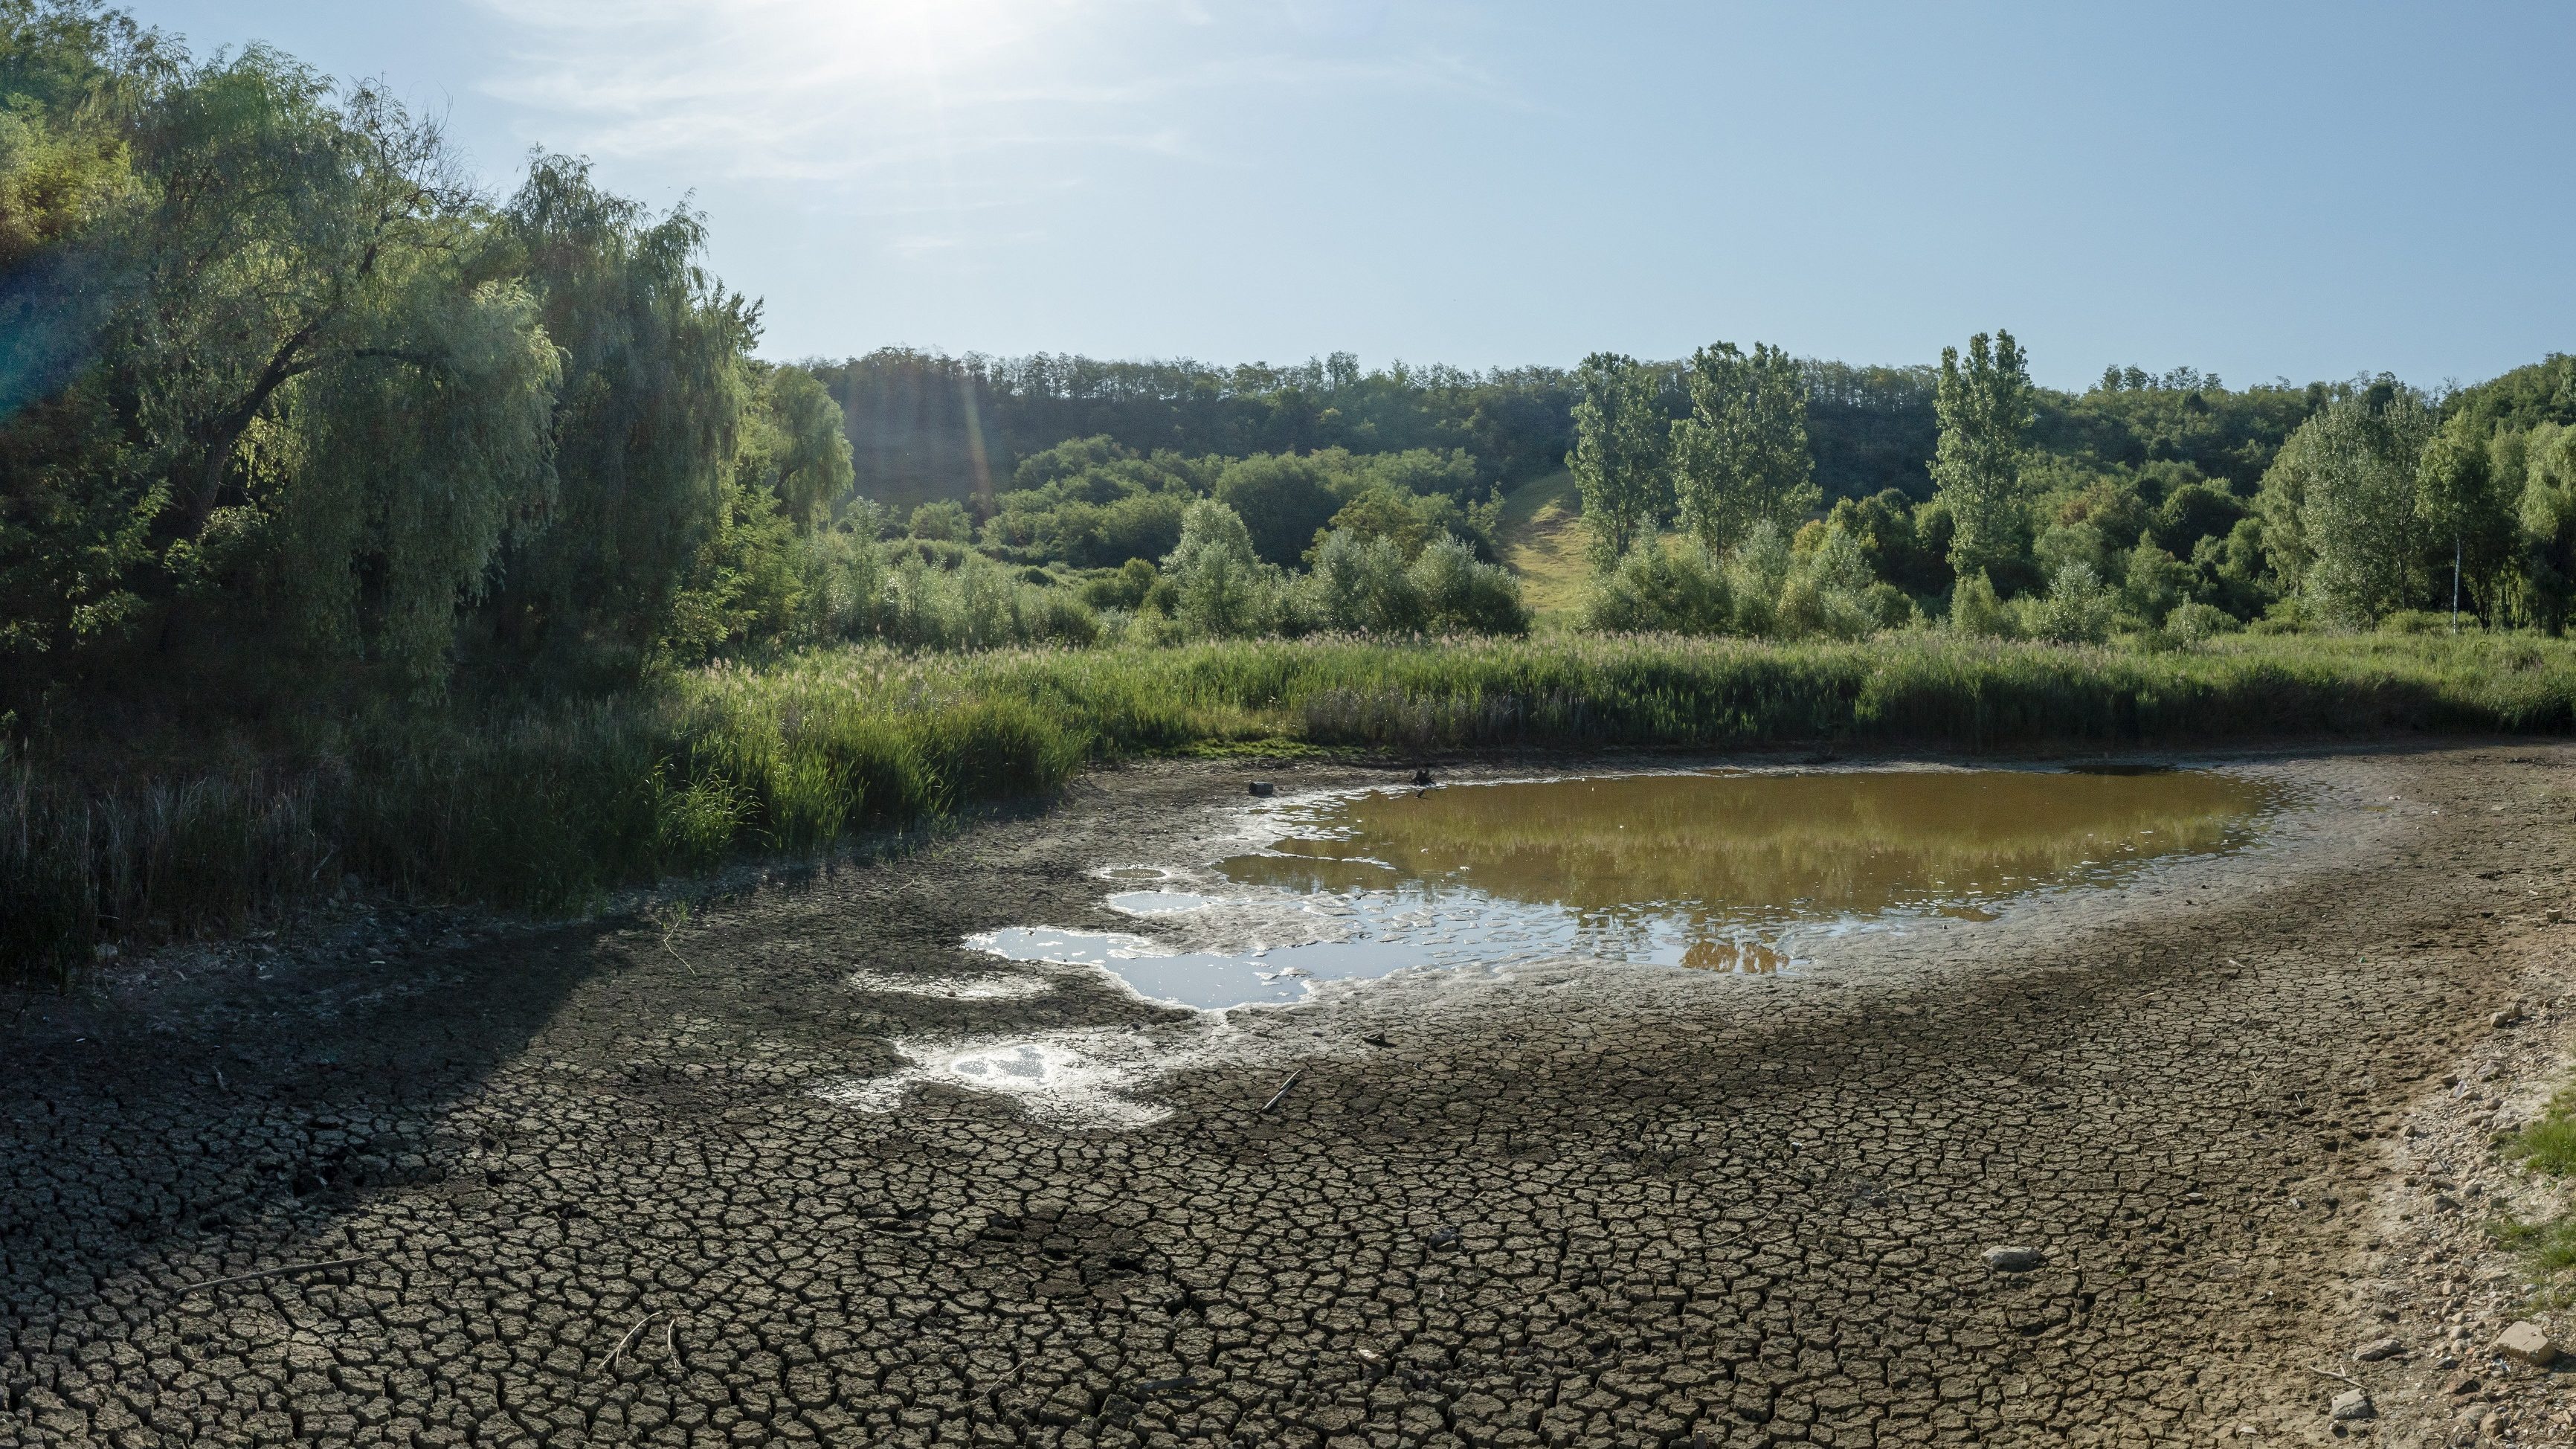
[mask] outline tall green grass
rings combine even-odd
[[[2576,721],[2576,644],[2522,637],[2248,636],[2162,653],[1905,635],[1861,643],[1789,644],[1650,636],[1384,643],[1326,639],[1107,649],[905,654],[881,648],[824,649],[761,668],[719,664],[636,694],[502,720],[405,728],[292,772],[215,772],[182,781],[81,785],[18,762],[0,793],[0,970],[57,978],[79,967],[98,941],[224,930],[357,879],[418,901],[474,901],[538,913],[575,909],[622,885],[706,870],[745,850],[812,854],[862,828],[908,825],[992,800],[1045,795],[1090,760],[1260,739],[1408,754],[1509,749],[1718,748],[1821,744],[1963,751],[2175,745],[2416,731],[2566,732]]]

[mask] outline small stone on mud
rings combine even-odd
[[[2503,1357],[2535,1367],[2546,1368],[2558,1359],[2560,1350],[2537,1323],[2525,1320],[2510,1325],[2496,1340],[2494,1350]]]
[[[2359,1362],[2374,1362],[2392,1357],[2403,1351],[2403,1343],[2395,1337],[2384,1337],[2366,1344],[2355,1350],[2353,1356]]]
[[[1248,790],[1250,795],[1260,797],[1269,797],[1275,795],[1275,783],[1267,781],[1254,781],[1249,783]]]
[[[2040,1267],[2045,1257],[2039,1249],[2022,1246],[2000,1246],[1986,1249],[1982,1257],[1990,1269],[2001,1272],[2016,1273],[2028,1272]]]
[[[2333,1419],[2339,1421],[2352,1421],[2367,1420],[2376,1417],[2375,1405],[2367,1391],[2355,1388],[2338,1395],[2332,1402],[2330,1412]]]

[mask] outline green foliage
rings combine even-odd
[[[1840,529],[1852,538],[1872,576],[1910,594],[1927,597],[1947,592],[1951,579],[1946,553],[1946,511],[1916,504],[1899,490],[1887,489],[1866,499],[1839,499],[1824,520],[1829,527]]]
[[[2223,634],[2236,632],[2245,626],[2233,615],[2213,605],[2196,601],[2179,604],[2165,618],[2162,627],[2176,638],[2186,643],[2200,643]]]
[[[962,505],[950,500],[939,500],[918,505],[911,513],[907,527],[908,537],[933,541],[963,543],[970,540],[974,533],[973,521]]]
[[[2383,614],[2424,596],[2427,583],[2425,516],[2418,502],[2418,467],[2439,420],[2423,395],[2385,378],[2331,401],[2293,433],[2264,479],[2258,505],[2265,524],[2264,540],[2286,591],[2297,592],[2320,617],[2345,626],[2366,627]]]
[[[1839,639],[1863,639],[1880,628],[1884,605],[1869,594],[1875,581],[1856,536],[1839,526],[1810,524],[1793,548],[1790,568],[1780,586],[1773,627],[1781,637],[1796,638],[1819,635]]]
[[[1409,574],[1422,601],[1426,624],[1433,633],[1454,634],[1520,635],[1528,632],[1530,618],[1520,599],[1517,581],[1507,569],[1477,559],[1474,549],[1460,539],[1445,537],[1430,544],[1413,563]]]
[[[1720,553],[1738,543],[1756,523],[1767,520],[1783,530],[1794,529],[1822,500],[1814,482],[1806,425],[1806,379],[1783,350],[1758,342],[1749,357],[1731,343],[1721,342],[1695,352],[1685,376],[1692,413],[1670,425],[1673,484],[1683,525],[1709,553]]]
[[[1586,608],[1585,628],[1599,633],[1664,633],[1700,635],[1730,632],[1735,623],[1735,610],[1721,565],[1693,542],[1674,546],[1660,540],[1634,549],[1596,579]]]
[[[1657,400],[1659,382],[1652,370],[1622,355],[1599,353],[1587,357],[1576,375],[1580,396],[1573,409],[1575,444],[1565,461],[1582,494],[1584,523],[1596,569],[1607,569],[1653,533],[1671,505],[1665,461],[1670,429]]]
[[[1306,577],[1301,605],[1314,627],[1329,633],[1416,633],[1426,625],[1427,609],[1422,593],[1407,570],[1407,560],[1401,548],[1389,538],[1336,527],[1318,546],[1310,573]]]
[[[650,219],[640,205],[595,189],[585,161],[541,155],[504,215],[505,232],[522,254],[548,333],[567,354],[556,407],[558,492],[545,528],[523,541],[509,560],[494,631],[522,655],[569,676],[625,677],[649,664],[700,543],[729,507],[725,489],[751,397],[742,357],[757,335],[756,308],[721,287],[698,265],[705,241],[702,218],[683,210]]]
[[[1961,579],[1953,592],[1947,617],[1949,628],[1954,634],[1974,638],[2011,638],[2019,632],[2019,620],[2001,599],[1985,572],[1981,570]]]
[[[2174,610],[2186,601],[2196,580],[2190,568],[2142,534],[2137,546],[2129,552],[2119,600],[2120,611],[2127,621],[2148,628],[2162,626]]]
[[[1956,348],[1944,348],[1935,399],[1940,429],[1931,477],[1955,525],[1948,559],[1959,578],[2014,563],[2025,543],[2020,488],[2025,435],[2033,415],[2033,391],[2022,350],[2008,331],[1991,336],[1981,333],[1971,338],[1964,370]]]
[[[2115,621],[2117,594],[2089,562],[2077,561],[2063,565],[2052,575],[2046,596],[2029,601],[2021,631],[2029,637],[2064,644],[2098,644],[2108,639]]]
[[[746,362],[752,378],[752,403],[744,420],[735,466],[740,484],[774,498],[777,508],[800,528],[810,530],[851,492],[855,476],[838,406],[816,378],[804,369]]]
[[[1277,570],[1256,557],[1253,538],[1243,519],[1224,503],[1210,498],[1193,503],[1185,513],[1180,541],[1160,567],[1174,592],[1174,618],[1192,635],[1225,638],[1263,634],[1273,629],[1278,617],[1280,586]]]
[[[1215,497],[1242,522],[1255,554],[1265,563],[1285,568],[1297,562],[1316,541],[1316,537],[1343,505],[1331,486],[1331,474],[1318,458],[1267,454],[1226,464],[1214,491]]]

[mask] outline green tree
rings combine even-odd
[[[1931,472],[1938,496],[1946,503],[1954,528],[1948,556],[1956,577],[1999,570],[2019,564],[2026,546],[2020,481],[2025,435],[2033,417],[2033,390],[2023,351],[2009,332],[1999,331],[1991,337],[1981,332],[1970,339],[1964,370],[1957,349],[1944,347],[1935,398],[1939,429]]]
[[[1255,553],[1251,534],[1243,519],[1221,501],[1205,498],[1190,505],[1184,516],[1181,540],[1160,567],[1175,592],[1175,618],[1191,632],[1218,637],[1252,636],[1268,632],[1276,614],[1276,582]]]
[[[2387,613],[2420,602],[2426,594],[2426,520],[2418,498],[2422,456],[2437,427],[2436,414],[2421,393],[2385,376],[2329,402],[2290,436],[2264,479],[2257,499],[2276,570],[2287,584],[2321,619],[2366,628]]]
[[[1670,428],[1657,403],[1658,385],[1653,372],[1633,359],[1617,354],[1597,353],[1587,357],[1576,375],[1579,397],[1572,410],[1576,443],[1565,460],[1581,491],[1584,519],[1595,569],[1607,569],[1654,533],[1669,509],[1669,480],[1665,467]]]
[[[1781,349],[1759,342],[1748,356],[1731,343],[1721,342],[1695,352],[1686,375],[1692,413],[1670,425],[1673,482],[1683,525],[1709,553],[1720,553],[1736,544],[1756,522],[1768,520],[1785,530],[1794,529],[1822,500],[1814,481],[1806,428],[1806,382],[1802,369]]]
[[[743,483],[774,498],[781,511],[801,528],[810,529],[850,492],[856,479],[840,409],[818,379],[801,367],[747,363],[752,380],[735,470]]]
[[[749,388],[741,360],[758,336],[758,308],[719,284],[700,264],[706,238],[702,217],[682,209],[652,220],[640,204],[597,189],[585,161],[540,155],[502,217],[502,233],[520,254],[548,333],[565,352],[564,375],[554,412],[554,451],[560,486],[540,529],[525,532],[507,562],[509,587],[496,601],[495,636],[560,671],[622,677],[650,663],[700,545],[723,526]]]
[[[1316,458],[1291,455],[1258,455],[1228,464],[1216,484],[1215,495],[1246,525],[1256,554],[1271,565],[1287,566],[1296,563],[1316,541],[1316,535],[1343,505],[1333,489],[1326,465]]]
[[[2491,437],[2484,435],[2475,416],[2463,410],[2448,417],[2426,442],[2418,465],[2416,507],[2427,543],[2436,553],[2435,571],[2449,586],[2436,600],[2449,605],[2456,593],[2473,612],[2494,618],[2499,612],[2517,554],[2520,478],[2505,479],[2492,465]]]

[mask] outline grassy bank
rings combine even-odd
[[[820,651],[759,669],[718,665],[632,696],[470,727],[451,723],[384,734],[294,769],[238,769],[178,779],[74,782],[25,759],[12,763],[0,796],[0,954],[13,974],[60,978],[89,959],[96,942],[224,930],[355,880],[417,900],[472,901],[537,912],[576,908],[619,886],[705,870],[740,851],[815,852],[854,830],[919,822],[980,802],[1046,792],[1093,759],[1260,741],[1413,754],[1523,748],[1713,748],[1811,744],[1963,750],[2174,745],[2414,731],[2566,732],[2576,720],[2576,644],[2512,636],[2260,636],[2159,653],[1987,643],[1911,634],[1860,644],[1773,645],[1732,640],[1557,638],[1415,644],[1272,641],[1156,649],[903,655],[877,649]]]

